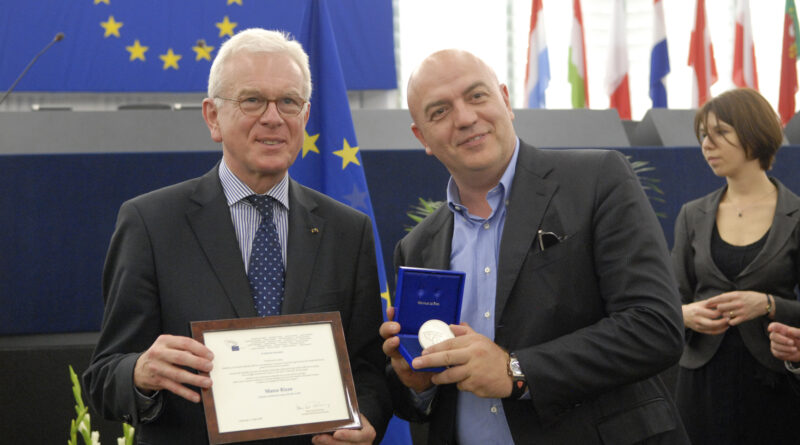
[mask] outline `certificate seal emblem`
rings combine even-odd
[[[418,336],[420,344],[423,348],[427,348],[441,342],[454,337],[454,335],[450,329],[448,324],[438,319],[431,319],[422,324],[418,332]]]

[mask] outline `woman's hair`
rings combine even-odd
[[[738,88],[723,93],[705,103],[695,114],[694,129],[698,141],[702,144],[702,133],[708,133],[708,115],[713,112],[717,119],[732,126],[748,159],[758,159],[761,168],[766,171],[770,169],[776,154],[783,140],[782,128],[779,118],[769,103],[755,90],[748,88]]]
[[[285,54],[296,63],[302,72],[303,80],[303,99],[310,100],[312,89],[308,57],[299,43],[291,38],[289,34],[284,32],[254,28],[241,31],[222,44],[211,66],[208,83],[208,98],[214,98],[220,94],[227,81],[223,74],[223,67],[231,56],[240,52],[257,53],[276,53]]]

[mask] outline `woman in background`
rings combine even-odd
[[[675,225],[675,243],[672,254],[683,304],[686,343],[678,371],[677,404],[692,442],[696,444],[798,444],[797,427],[800,423],[800,403],[789,382],[790,376],[781,361],[771,355],[767,326],[773,320],[793,325],[800,325],[800,305],[793,292],[800,279],[800,198],[767,173],[782,142],[782,130],[776,113],[759,93],[751,89],[735,89],[722,94],[706,103],[696,114],[694,127],[705,159],[715,175],[726,178],[726,185],[710,194],[683,205]]]

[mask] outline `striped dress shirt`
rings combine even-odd
[[[252,243],[261,221],[261,215],[258,211],[246,198],[251,195],[256,194],[234,174],[227,166],[224,158],[220,163],[219,175],[223,189],[230,211],[233,224],[242,255],[245,271],[248,272]],[[288,192],[289,178],[288,173],[273,187],[265,194],[273,198],[273,221],[277,229],[278,237],[281,247],[284,269],[286,264],[288,229],[288,213],[289,209]]]

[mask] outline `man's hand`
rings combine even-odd
[[[772,322],[768,327],[770,342],[770,348],[773,355],[777,358],[781,360],[793,362],[800,362],[800,329],[796,328],[777,322]]]
[[[767,297],[764,293],[752,291],[733,291],[721,294],[706,300],[708,307],[714,307],[718,311],[728,318],[728,325],[734,326],[755,318],[765,315],[765,309],[767,305]]]
[[[318,434],[311,438],[314,445],[333,445],[356,444],[363,444],[367,445],[372,444],[376,437],[376,432],[374,428],[364,415],[360,414],[361,423],[362,425],[361,429],[340,429],[331,434]]]
[[[709,305],[707,300],[690,303],[682,306],[684,323],[685,327],[692,330],[703,334],[714,335],[720,334],[726,331],[729,326],[729,319],[720,311],[715,307]]]
[[[415,368],[444,367],[448,368],[432,377],[432,382],[438,385],[456,383],[459,390],[471,392],[480,397],[489,398],[504,398],[511,394],[513,383],[512,379],[508,374],[508,353],[488,338],[472,330],[465,322],[460,325],[451,325],[450,327],[456,337],[437,344],[425,349],[420,357],[414,359],[413,364]]]
[[[134,385],[146,394],[159,390],[166,390],[195,403],[200,402],[200,395],[184,385],[192,385],[203,388],[210,388],[212,383],[210,378],[198,375],[181,367],[186,367],[206,372],[210,372],[212,368],[213,353],[205,346],[199,342],[189,337],[166,335],[160,335],[149,349],[138,358],[134,370]]]
[[[387,319],[391,321],[384,322],[380,327],[379,332],[384,341],[383,346],[383,352],[391,359],[391,363],[394,370],[403,384],[419,393],[431,387],[434,384],[430,381],[434,373],[426,372],[418,372],[413,370],[408,364],[398,350],[400,340],[397,336],[402,329],[399,323],[392,321],[394,317],[394,307],[387,307]]]

